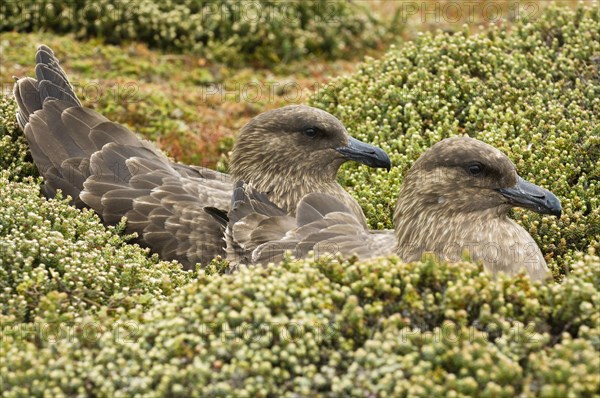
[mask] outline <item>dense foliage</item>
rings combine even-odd
[[[54,396],[245,396],[400,397],[404,396],[561,397],[595,397],[600,389],[600,271],[598,219],[600,82],[598,78],[599,18],[597,10],[551,11],[535,23],[520,23],[511,31],[495,30],[483,35],[427,36],[364,66],[356,75],[338,81],[314,100],[340,116],[354,134],[379,143],[389,151],[398,167],[388,175],[347,166],[342,178],[364,204],[374,224],[389,225],[388,214],[405,171],[424,148],[445,136],[468,133],[499,147],[511,156],[523,176],[553,190],[563,201],[566,216],[559,221],[519,211],[515,216],[529,229],[558,272],[557,282],[533,283],[524,275],[494,280],[470,262],[448,264],[427,260],[406,264],[393,257],[361,263],[336,259],[285,260],[282,264],[219,276],[217,263],[197,272],[183,272],[177,263],[161,262],[122,236],[122,227],[104,228],[95,214],[71,208],[64,199],[44,200],[21,133],[14,122],[14,101],[0,97],[0,164],[4,170],[0,178],[0,390],[5,397]]]
[[[12,177],[17,178],[29,176],[37,176],[37,171],[28,151],[28,146],[25,137],[19,128],[15,117],[17,108],[16,104],[12,98],[0,95],[0,169],[5,171],[6,175]]]
[[[290,2],[231,0],[200,0],[170,1],[128,0],[74,1],[65,0],[22,1],[4,1],[0,7],[0,31],[17,31],[26,32],[46,30],[62,33],[73,33],[79,38],[99,37],[112,44],[135,40],[144,42],[155,48],[199,54],[209,59],[233,64],[248,61],[261,65],[271,65],[297,59],[311,54],[333,58],[339,58],[380,44],[386,30],[363,6],[338,0],[297,0]]]
[[[600,259],[594,255],[574,261],[570,277],[563,284],[534,285],[524,276],[494,281],[478,267],[467,262],[449,265],[426,261],[406,265],[392,259],[357,264],[332,260],[323,262],[291,261],[264,269],[244,270],[232,276],[203,275],[149,310],[137,307],[112,318],[105,313],[56,323],[40,317],[35,323],[4,324],[1,344],[7,360],[2,363],[5,396],[56,394],[106,396],[307,396],[446,396],[450,394],[468,396],[565,396],[592,397],[600,384],[598,346],[600,339],[598,286]]]

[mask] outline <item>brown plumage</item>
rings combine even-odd
[[[544,257],[532,237],[507,215],[511,207],[523,207],[544,214],[551,214],[561,217],[560,201],[549,191],[523,180],[508,157],[489,145],[469,137],[459,137],[444,140],[434,145],[418,159],[408,173],[401,187],[394,215],[395,235],[370,233],[358,222],[348,207],[333,197],[320,193],[309,194],[299,202],[295,218],[283,214],[250,187],[238,187],[236,202],[232,208],[227,232],[230,256],[237,255],[236,262],[264,263],[279,260],[286,249],[298,256],[303,256],[313,249],[317,255],[329,252],[339,252],[346,256],[354,254],[363,259],[396,253],[405,261],[414,261],[429,252],[450,261],[458,261],[466,251],[472,259],[482,262],[486,270],[494,274],[501,272],[513,275],[523,268],[533,280],[543,279],[548,272]],[[268,229],[278,237],[266,243],[252,237],[265,236],[264,229]],[[252,225],[252,231],[244,230],[247,225]]]
[[[380,149],[351,138],[340,121],[327,112],[311,107],[298,105],[285,107],[276,111],[266,112],[256,117],[243,127],[237,140],[231,158],[231,173],[235,180],[241,180],[253,185],[256,189],[267,194],[268,198],[281,208],[293,214],[301,198],[310,192],[324,192],[336,197],[349,207],[366,228],[366,220],[363,212],[357,201],[343,189],[336,180],[338,170],[343,163],[349,160],[359,161],[373,167],[390,167],[389,157]],[[289,189],[292,183],[295,189]]]
[[[216,219],[228,212],[235,179],[242,177],[269,192],[269,199],[287,211],[296,209],[300,197],[322,189],[352,207],[355,215],[364,225],[364,215],[354,199],[335,182],[337,169],[344,161],[355,160],[373,167],[390,167],[389,157],[380,149],[352,138],[338,120],[326,112],[306,106],[290,106],[260,114],[243,128],[233,151],[232,163],[233,177],[209,169],[172,162],[151,143],[140,139],[128,129],[81,105],[51,49],[40,45],[36,55],[36,78],[22,78],[16,82],[14,92],[19,108],[17,119],[28,140],[33,158],[41,174],[45,177],[44,192],[49,197],[54,197],[59,189],[71,196],[75,205],[94,209],[107,224],[115,224],[124,216],[128,218],[127,231],[138,233],[140,243],[149,247],[163,258],[179,260],[187,269],[198,263],[205,264],[218,255],[225,256],[224,228]]]

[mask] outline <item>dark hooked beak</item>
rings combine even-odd
[[[350,137],[347,146],[336,148],[336,151],[344,155],[345,159],[359,162],[374,168],[385,168],[389,172],[391,165],[390,157],[381,149],[372,145],[365,143],[354,138]]]
[[[508,199],[509,203],[514,206],[526,208],[541,214],[549,214],[560,218],[562,213],[562,209],[560,201],[552,192],[527,181],[518,176],[517,184],[514,187],[498,189],[498,192]]]

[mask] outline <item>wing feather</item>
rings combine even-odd
[[[125,127],[111,121],[91,109],[83,107],[75,94],[72,86],[51,49],[41,45],[36,55],[36,79],[22,78],[16,82],[14,91],[18,106],[17,120],[25,132],[35,162],[44,178],[44,193],[51,198],[60,190],[72,197],[74,205],[93,208],[107,224],[118,223],[122,217],[128,217],[127,232],[137,232],[141,244],[147,246],[167,259],[178,259],[188,268],[199,262],[206,263],[217,255],[225,255],[224,226],[203,210],[208,206],[216,207],[223,212],[228,212],[233,187],[229,177],[221,173],[200,167],[182,165],[171,161],[151,143],[141,139]]]
[[[318,256],[329,254],[340,254],[344,257],[357,256],[361,259],[392,254],[395,250],[396,240],[395,234],[391,231],[384,233],[374,233],[365,228],[363,224],[347,206],[333,196],[321,193],[311,193],[303,198],[298,205],[295,221],[295,226],[288,222],[278,224],[274,221],[270,224],[274,217],[263,218],[260,223],[273,229],[276,233],[272,235],[261,235],[255,231],[260,238],[281,236],[276,239],[257,241],[253,241],[254,245],[243,242],[244,246],[252,250],[251,254],[245,256],[251,258],[251,262],[263,264],[280,261],[288,250],[297,257],[305,257],[311,250]]]

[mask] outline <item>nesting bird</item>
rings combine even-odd
[[[327,252],[340,253],[345,256],[356,255],[362,259],[395,253],[405,261],[416,261],[425,253],[430,253],[449,261],[459,261],[467,251],[473,260],[482,262],[486,271],[496,274],[500,271],[513,276],[523,268],[533,280],[544,279],[548,272],[545,260],[538,246],[526,230],[508,217],[508,211],[514,207],[526,208],[541,214],[549,214],[560,217],[562,209],[558,198],[549,191],[522,179],[510,159],[496,148],[472,138],[457,137],[446,139],[434,145],[420,156],[408,173],[401,187],[394,214],[395,235],[372,233],[364,228],[348,206],[331,196],[321,193],[311,193],[299,201],[295,217],[289,216],[268,201],[267,197],[248,186],[239,185],[235,191],[227,230],[228,254],[232,260],[251,263],[265,263],[279,260],[287,249],[300,258],[313,249],[317,255]],[[268,241],[264,240],[265,236],[276,237]]]
[[[390,168],[390,160],[383,150],[352,138],[340,122],[327,112],[307,106],[290,106],[266,112],[253,119],[241,131],[233,150],[231,176],[209,169],[172,162],[148,141],[142,140],[129,130],[81,104],[52,50],[42,44],[36,54],[36,78],[21,78],[16,83],[13,91],[19,107],[17,119],[27,138],[35,164],[45,180],[43,190],[48,197],[54,197],[58,190],[71,197],[74,205],[94,209],[106,224],[114,224],[127,217],[127,233],[137,232],[141,245],[149,247],[163,258],[179,260],[187,269],[198,263],[205,264],[218,255],[225,256],[224,226],[210,214],[228,212],[233,189],[233,181],[242,178],[260,188],[274,204],[293,215],[300,199],[311,192],[325,192],[346,205],[362,226],[366,226],[365,217],[359,205],[336,181],[337,170],[345,161],[354,160],[372,167]]]

